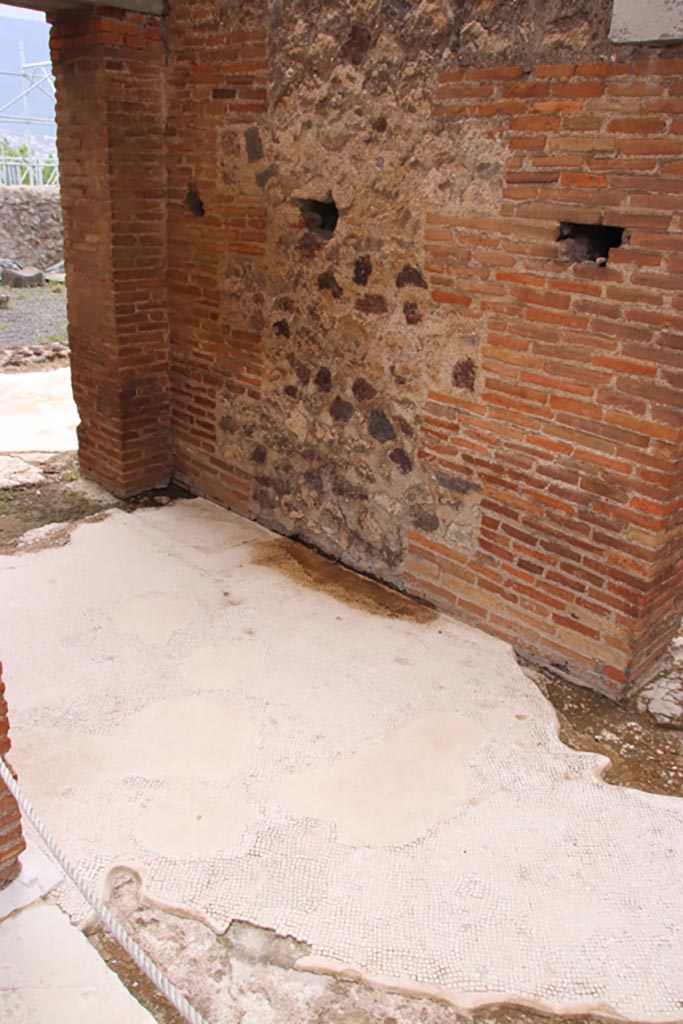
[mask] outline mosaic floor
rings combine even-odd
[[[6,682],[12,717],[13,755],[23,786],[61,842],[91,881],[104,884],[109,867],[124,864],[140,871],[149,897],[201,914],[222,931],[235,917],[293,936],[311,946],[310,964],[348,969],[404,989],[437,993],[465,1008],[508,999],[560,1012],[593,1010],[651,1022],[683,1019],[683,800],[609,786],[599,779],[603,757],[571,751],[558,740],[554,711],[517,666],[509,646],[392,594],[204,501],[196,500],[132,514],[113,512],[103,521],[77,528],[68,546],[0,559],[0,600]],[[63,889],[63,905],[77,913],[69,890]]]

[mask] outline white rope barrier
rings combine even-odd
[[[64,872],[105,925],[110,932],[155,986],[184,1018],[190,1024],[209,1024],[206,1020],[189,1002],[183,994],[163,973],[125,929],[103,902],[95,895],[81,879],[75,868],[50,834],[42,820],[19,787],[12,773],[2,757],[0,757],[0,776],[16,800],[19,806]]]

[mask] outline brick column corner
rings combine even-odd
[[[0,890],[6,886],[18,876],[20,869],[19,857],[26,847],[22,831],[20,813],[16,801],[2,781],[0,781]],[[2,664],[0,661],[0,756],[5,758],[10,749],[8,709],[5,699],[5,688],[2,676]]]
[[[164,119],[164,55],[160,18],[100,6],[89,10],[59,10],[51,13],[51,50],[57,97],[57,141],[60,164],[72,385],[81,420],[78,430],[80,463],[83,474],[123,498],[168,483],[171,473],[166,275],[166,177]]]

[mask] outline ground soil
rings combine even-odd
[[[88,939],[114,973],[119,977],[126,987],[137,1000],[152,1016],[158,1024],[185,1024],[185,1020],[161,994],[156,987],[139,968],[132,958],[104,928],[100,927],[87,935]]]
[[[41,466],[47,478],[38,484],[9,488],[0,488],[0,554],[12,554],[17,548],[17,543],[26,532],[49,523],[72,523],[101,512],[105,508],[121,505],[113,496],[109,506],[101,500],[96,501],[68,485],[79,479],[78,459],[75,453],[58,453]]]
[[[0,292],[11,296],[7,307],[0,309],[0,349],[4,349],[35,345],[42,345],[56,341],[65,342],[67,337],[66,289],[63,284],[46,284],[41,287],[29,288],[10,288],[5,285],[0,285]]]
[[[560,737],[565,744],[575,750],[595,752],[605,755],[612,763],[603,776],[606,783],[672,796],[683,797],[683,731],[657,724],[651,716],[638,710],[632,700],[617,704],[601,694],[566,682],[525,664],[525,670],[553,705],[558,717]]]

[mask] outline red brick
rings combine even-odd
[[[565,186],[581,188],[595,188],[599,189],[604,188],[607,184],[607,179],[605,175],[597,174],[574,172],[564,172],[560,179],[561,184]]]
[[[481,81],[504,82],[522,78],[524,74],[523,68],[519,66],[495,66],[486,68],[469,68],[465,73],[465,78],[472,81]]]
[[[570,663],[578,675],[616,696],[665,643],[674,626],[675,587],[662,584],[675,536],[667,532],[682,491],[673,465],[681,443],[679,358],[683,348],[683,309],[677,275],[683,270],[678,201],[683,136],[666,133],[667,118],[680,130],[675,61],[634,78],[627,63],[585,60],[578,65],[444,69],[432,97],[434,117],[471,124],[485,155],[490,138],[506,178],[503,200],[490,199],[481,181],[470,208],[446,190],[435,209],[413,211],[425,221],[417,245],[406,241],[405,261],[420,267],[429,287],[417,295],[426,324],[409,327],[410,352],[420,352],[435,330],[441,341],[422,395],[400,385],[416,422],[414,440],[404,436],[429,490],[443,471],[481,487],[463,496],[460,514],[472,527],[472,549],[453,550],[439,525],[432,538],[413,531],[406,507],[395,516],[409,551],[401,570],[406,587],[488,629]],[[296,297],[295,312],[269,311],[283,294],[270,293],[270,268],[280,257],[278,233],[291,241],[292,294],[311,266],[336,265],[335,246],[302,256],[305,222],[293,211],[267,229],[269,192],[258,187],[244,159],[242,132],[254,125],[270,138],[267,92],[271,78],[263,28],[245,19],[245,37],[220,27],[208,32],[179,5],[171,9],[167,76],[157,39],[146,73],[157,82],[145,98],[129,82],[123,101],[135,100],[140,124],[111,166],[103,159],[93,167],[105,184],[77,218],[76,192],[68,194],[68,170],[76,172],[91,139],[67,121],[60,132],[67,173],[66,208],[74,211],[74,232],[69,242],[72,265],[114,281],[112,302],[102,293],[102,326],[89,333],[82,328],[84,295],[69,296],[75,310],[74,380],[84,419],[86,465],[116,473],[127,487],[163,462],[153,440],[161,432],[173,445],[174,475],[197,492],[262,519],[246,428],[263,420],[278,438],[294,408],[307,422],[319,413],[309,364],[331,362],[340,391],[349,369],[334,331],[344,319],[354,286],[343,270],[343,297],[322,296],[318,326],[317,294]],[[123,75],[144,67],[146,56],[122,44],[144,23],[121,12],[91,47],[84,16],[55,16],[61,26],[79,28],[56,48],[62,94],[86,111],[91,92],[114,102]],[[632,235],[604,266],[561,262],[555,238],[561,220],[619,225]],[[372,339],[353,334],[356,356],[383,374],[372,349],[391,344],[402,302],[391,281],[385,293],[390,315],[373,324]],[[474,365],[472,391],[452,385],[452,367],[466,352]],[[195,182],[205,204],[205,217],[194,220],[183,205],[189,181]],[[288,395],[275,356],[301,363]],[[379,263],[374,270],[378,293],[394,273]],[[225,408],[238,426],[229,438],[218,421]],[[271,329],[282,317],[293,334],[287,343]],[[234,132],[235,154],[222,150],[223,133]],[[159,146],[139,147],[148,125]],[[649,543],[630,544],[628,530],[639,530]],[[109,403],[113,432],[97,416]],[[102,195],[112,201],[111,218],[97,206]],[[163,88],[167,90],[166,133],[162,133]],[[91,65],[85,78],[80,63],[86,48]],[[663,607],[661,626],[647,617]],[[106,128],[120,131],[120,111]],[[172,340],[165,345],[167,307]],[[168,231],[162,226],[168,193]],[[305,526],[315,537],[315,515]],[[163,384],[154,404],[154,380]]]

